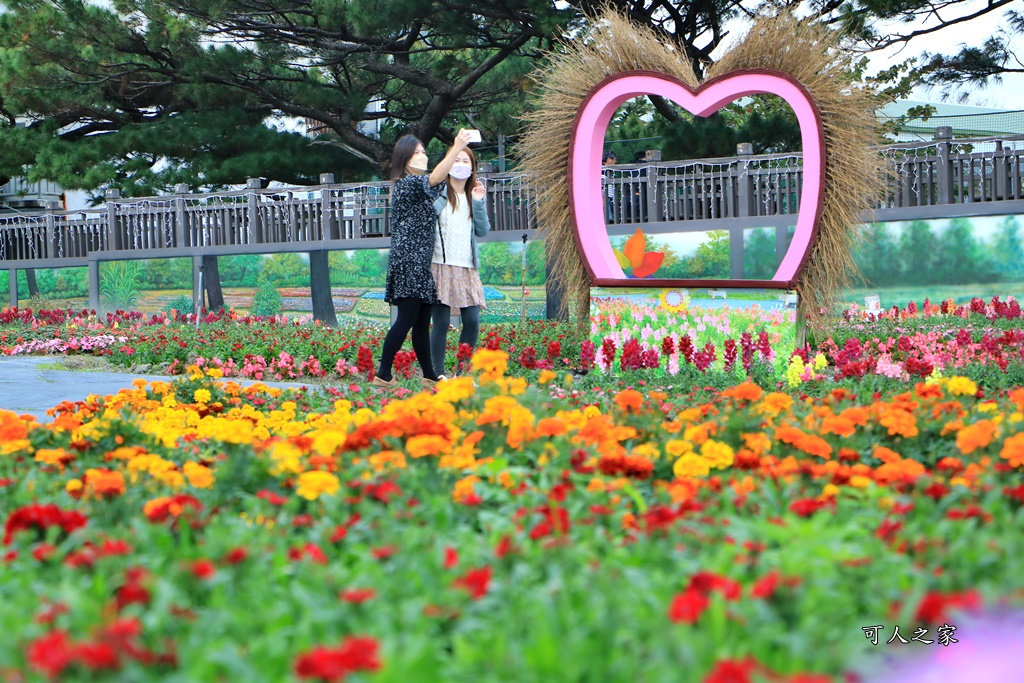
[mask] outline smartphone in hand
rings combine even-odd
[[[466,131],[468,134],[470,143],[480,143],[482,138],[479,130],[475,129],[469,129]]]

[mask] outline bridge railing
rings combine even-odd
[[[41,213],[0,216],[0,262],[12,267],[83,265],[87,260],[192,255],[205,253],[268,253],[284,248],[294,251],[382,246],[390,235],[390,182],[336,184],[326,173],[318,186],[262,190],[257,179],[244,190],[193,195],[180,185],[176,194],[157,197],[124,199],[111,192],[104,207],[71,212],[52,210]],[[800,154],[753,155],[740,153],[737,157],[603,166],[602,197],[607,223],[620,234],[643,224],[660,231],[721,229],[736,219],[764,218],[778,228],[798,211],[803,179]],[[931,143],[897,144],[879,148],[886,174],[885,189],[876,204],[878,221],[891,214],[898,221],[927,207],[987,204],[1024,199],[1024,135],[1013,138],[964,140],[939,139]],[[487,205],[494,233],[507,235],[536,230],[535,189],[526,176],[514,173],[481,174],[488,190]]]

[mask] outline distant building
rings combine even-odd
[[[19,177],[10,179],[7,183],[0,188],[0,213],[46,210],[50,202],[57,202],[60,208],[67,209],[65,191],[56,183],[46,180],[31,182]]]

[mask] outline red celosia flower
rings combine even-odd
[[[350,589],[342,591],[339,596],[343,601],[356,604],[360,604],[373,599],[376,595],[376,591],[371,588],[363,588],[361,589]]]
[[[462,577],[453,581],[453,586],[463,588],[468,591],[473,599],[477,600],[481,598],[487,593],[492,576],[492,571],[490,567],[484,567],[471,570]]]
[[[752,597],[759,599],[766,599],[772,597],[780,584],[780,574],[776,571],[772,571],[767,574],[756,581],[751,589]]]
[[[116,671],[120,666],[120,661],[117,650],[109,643],[81,643],[75,646],[73,652],[75,660],[87,668],[96,671],[107,669]]]
[[[682,593],[676,595],[671,602],[668,613],[669,619],[676,623],[695,623],[708,606],[709,601],[705,594],[691,587]]]
[[[319,646],[299,656],[295,664],[295,671],[298,678],[313,679],[331,682],[343,680],[348,674],[358,671],[377,671],[381,666],[378,652],[379,646],[376,640],[366,637],[351,637],[345,639],[341,645],[335,648]]]
[[[41,543],[34,548],[32,552],[33,558],[40,562],[42,562],[48,559],[56,552],[57,548],[51,544],[47,543]]]

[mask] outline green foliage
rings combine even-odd
[[[282,299],[281,294],[268,277],[261,273],[259,287],[254,297],[251,313],[256,316],[270,317],[280,314],[282,307]]]
[[[758,229],[745,231],[743,277],[750,279],[770,279],[776,273],[778,261],[776,254],[776,244],[775,229],[760,228]]]
[[[193,312],[194,303],[192,299],[185,295],[180,295],[166,305],[165,310],[169,312],[172,310],[176,311],[180,314],[187,315]]]
[[[128,311],[134,310],[141,295],[139,279],[144,267],[140,261],[118,261],[102,264],[100,276],[100,294],[107,306],[113,309]]]

